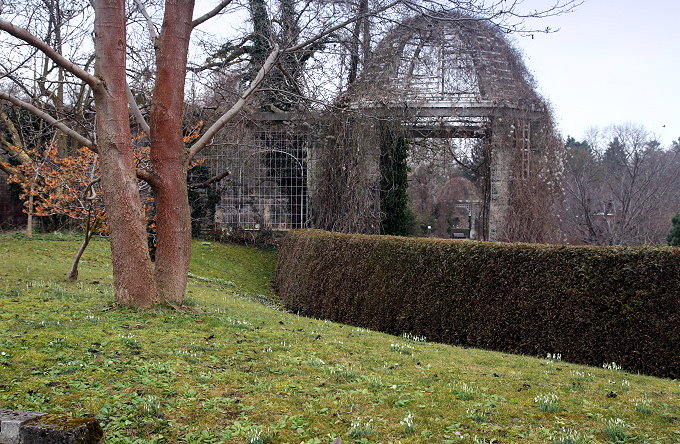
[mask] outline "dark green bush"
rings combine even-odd
[[[671,230],[668,235],[667,238],[668,245],[673,246],[680,246],[680,214],[676,214],[672,219],[672,226]]]
[[[290,232],[281,246],[276,276],[277,290],[287,308],[305,315],[322,318],[396,334],[407,332],[427,336],[428,340],[523,354],[544,356],[548,353],[559,353],[568,361],[599,366],[606,362],[615,362],[627,370],[665,377],[680,378],[680,250],[668,247],[582,247],[495,243],[338,234],[312,230]]]

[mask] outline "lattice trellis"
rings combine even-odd
[[[245,130],[227,131],[226,140],[213,146],[207,155],[209,167],[214,175],[229,169],[232,173],[220,182],[219,189],[221,198],[215,209],[215,223],[219,228],[232,226],[248,229],[263,229],[282,230],[309,226],[308,208],[307,169],[310,137],[307,127],[286,122],[266,121],[247,125]]]

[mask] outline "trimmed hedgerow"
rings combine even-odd
[[[533,355],[559,352],[566,361],[593,365],[615,362],[626,370],[673,378],[680,378],[680,249],[668,247],[584,247],[496,243],[339,234],[313,230],[300,230],[289,233],[280,249],[276,275],[277,290],[287,308],[301,314],[397,334],[408,332],[439,342]]]

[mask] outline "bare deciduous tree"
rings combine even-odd
[[[566,208],[564,214],[564,223],[570,242],[606,245],[662,244],[669,229],[671,219],[680,205],[678,179],[680,173],[678,152],[662,149],[650,133],[640,126],[627,124],[611,126],[602,131],[592,129],[587,140],[580,143],[569,137],[566,144],[564,188]]]
[[[149,140],[151,147],[151,167],[145,170],[138,170],[135,164],[130,121],[130,111],[144,125],[142,113],[136,112],[137,104],[129,99],[126,67],[128,59],[126,6],[123,0],[94,0],[92,4],[94,19],[91,24],[94,31],[95,50],[94,73],[89,72],[89,68],[65,57],[59,48],[11,21],[0,20],[0,29],[47,58],[63,70],[89,87],[93,93],[96,114],[95,141],[91,141],[71,130],[70,135],[99,154],[102,176],[101,183],[107,211],[111,245],[116,299],[120,303],[144,307],[163,301],[176,304],[183,300],[191,248],[190,212],[187,194],[186,171],[191,159],[203,149],[213,136],[247,99],[280,54],[276,47],[265,61],[256,77],[232,110],[220,119],[191,148],[185,145],[182,134],[185,78],[191,32],[203,19],[193,20],[194,1],[167,1],[164,6],[162,24],[158,33],[151,32],[156,60],[153,91],[148,116]],[[156,198],[157,220],[157,248],[155,265],[151,260],[147,246],[147,237],[142,204],[137,184],[138,177],[149,183]],[[3,98],[31,112],[36,112],[30,103],[5,94]],[[215,8],[218,13],[229,2],[223,2]],[[157,26],[150,22],[149,29],[153,30]],[[51,123],[56,125],[59,121],[53,117]]]

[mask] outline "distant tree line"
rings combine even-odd
[[[584,140],[578,141],[571,136],[565,140],[563,174],[562,179],[564,198],[559,212],[566,241],[576,244],[611,245],[662,244],[672,241],[669,233],[673,217],[680,212],[680,140],[674,141],[670,147],[664,147],[642,126],[631,124],[609,126],[603,130],[591,129]]]

